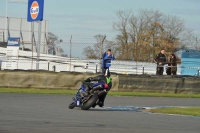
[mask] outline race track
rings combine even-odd
[[[78,107],[72,110],[68,109],[68,104],[70,103],[72,96],[66,95],[55,95],[33,94],[10,94],[0,93],[0,133],[79,133],[77,132],[86,133],[147,133],[200,133],[200,117],[195,117],[175,115],[154,114],[150,113],[143,112],[139,109],[146,107],[165,106],[200,106],[200,99],[190,98],[164,98],[142,97],[113,97],[109,96],[106,100],[105,108],[97,108],[86,111],[80,110]]]

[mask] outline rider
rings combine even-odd
[[[112,87],[111,78],[107,76],[101,75],[94,77],[90,77],[85,80],[84,80],[82,84],[85,90],[85,92],[80,92],[80,94],[82,97],[87,96],[89,96],[87,95],[91,92],[89,91],[95,89],[108,88],[106,94],[106,95],[103,95],[99,97],[99,100],[97,104],[101,107],[105,106],[104,105],[104,100],[105,100],[107,93],[111,88]],[[95,104],[94,107],[96,106]]]

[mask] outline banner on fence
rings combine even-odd
[[[9,69],[17,69],[18,67],[18,62],[17,64],[19,52],[20,40],[20,38],[19,37],[15,38],[17,37],[9,37],[8,39],[7,46],[7,50],[6,54],[7,58],[6,67],[4,68]]]

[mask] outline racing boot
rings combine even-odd
[[[98,100],[97,105],[99,105],[99,107],[103,107],[104,105],[104,103],[107,93],[103,95],[102,94],[99,98],[99,102]]]
[[[100,101],[98,101],[97,105],[98,103],[99,107],[103,107],[104,106],[104,102]]]

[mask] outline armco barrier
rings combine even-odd
[[[21,88],[30,88],[53,89],[62,89],[77,90],[80,86],[82,81],[89,77],[97,76],[99,74],[87,73],[64,72],[56,73],[57,72],[40,71],[18,71],[20,70],[12,71],[7,71],[3,70],[5,71],[0,71],[0,87]],[[139,75],[124,75],[112,74],[113,87],[112,87],[111,91],[129,91],[152,92],[156,92],[185,93],[200,93],[200,78],[195,77],[183,76],[180,77],[176,76],[177,77],[169,76],[161,76]]]
[[[64,89],[77,90],[80,86],[82,81],[89,77],[97,76],[97,74],[87,73],[82,73],[66,72],[62,72],[58,73],[45,71],[20,71],[16,70],[18,71],[0,71],[0,87],[4,87],[25,88],[35,88],[60,89]],[[113,90],[117,91],[118,87],[118,79],[117,75],[113,76],[112,75],[113,85],[112,90]]]
[[[200,93],[200,78],[195,77],[183,76],[151,76],[145,75],[119,75],[119,85],[118,90],[121,91],[130,91],[149,92],[158,92],[181,93]]]

